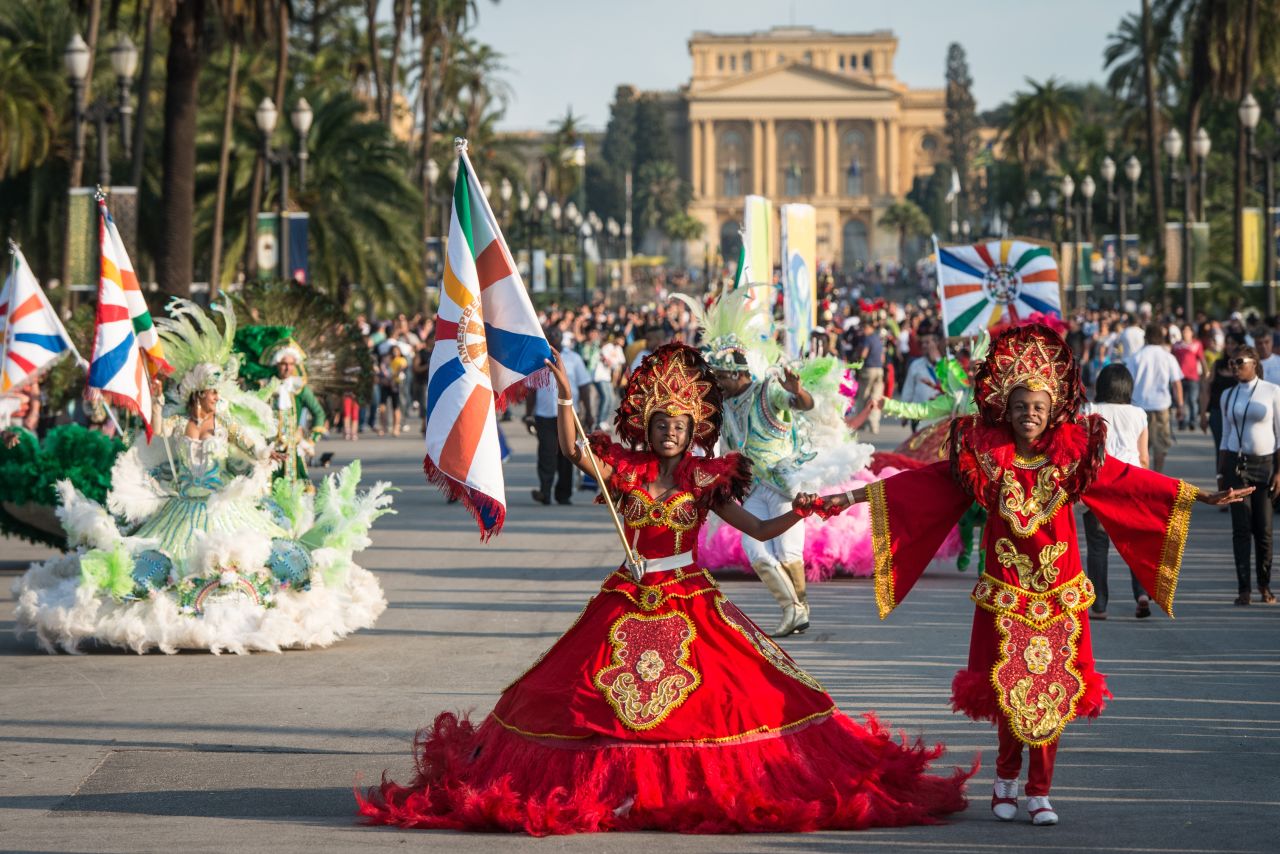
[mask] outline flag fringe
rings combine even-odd
[[[495,405],[498,412],[503,412],[511,405],[524,402],[530,394],[540,388],[548,387],[552,381],[550,369],[544,366],[526,377],[521,381],[511,385],[495,398]]]
[[[423,469],[427,480],[439,488],[449,500],[459,501],[472,514],[479,528],[482,542],[487,542],[491,537],[500,532],[505,520],[506,510],[503,505],[491,497],[459,482],[439,469],[429,456],[424,456]],[[482,513],[493,516],[496,521],[491,528],[485,529]]]
[[[142,413],[141,408],[136,400],[121,393],[104,389],[96,389],[109,404],[113,404],[118,408],[132,413],[138,416],[143,422],[148,443],[152,440],[153,429],[148,416]]]

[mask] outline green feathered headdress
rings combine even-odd
[[[711,369],[732,372],[748,371],[754,377],[759,377],[780,358],[781,352],[774,339],[772,318],[766,310],[748,305],[750,290],[739,289],[726,292],[707,309],[699,301],[683,294],[672,294],[672,298],[679,300],[690,308],[699,325],[701,336],[700,347]]]
[[[243,327],[237,330],[234,341],[234,349],[241,355],[240,376],[251,388],[276,376],[271,356],[279,347],[288,345],[294,334],[294,326],[256,324]]]

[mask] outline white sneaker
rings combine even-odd
[[[1016,817],[1018,805],[1017,803],[1018,783],[1017,779],[1008,780],[997,777],[993,787],[993,792],[991,808],[993,813],[998,820],[1005,821],[1011,821]]]
[[[1028,809],[1033,825],[1040,826],[1056,825],[1058,821],[1058,815],[1054,810],[1047,796],[1035,796],[1028,799]]]

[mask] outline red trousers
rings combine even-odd
[[[1048,744],[1037,747],[1028,747],[1018,740],[1009,727],[1006,719],[1001,715],[998,720],[998,732],[999,744],[996,767],[997,775],[1000,779],[1015,780],[1019,778],[1022,762],[1022,751],[1025,746],[1030,756],[1030,766],[1025,791],[1028,797],[1047,796],[1051,788],[1054,764],[1059,741],[1056,739]]]

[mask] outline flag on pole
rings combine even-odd
[[[149,375],[153,376],[170,373],[171,368],[164,359],[163,348],[157,333],[123,241],[104,200],[99,198],[101,259],[100,274],[104,280],[110,278],[115,285],[123,290],[125,302],[138,344],[143,353]]]
[[[508,393],[520,393],[531,376],[541,372],[552,355],[513,259],[466,152],[466,140],[455,140],[459,161],[446,246],[446,260],[427,390],[425,472],[449,497],[461,500],[475,517],[485,540],[500,531],[505,518],[505,489],[496,416],[498,400]]]
[[[786,330],[786,353],[792,359],[805,358],[808,354],[810,337],[817,318],[816,237],[816,215],[813,206],[805,204],[786,204],[781,207],[781,253],[783,261],[784,318]]]
[[[742,250],[734,288],[745,287],[750,288],[745,307],[751,310],[762,308],[771,312],[773,304],[773,259],[771,253],[772,217],[770,200],[760,195],[746,195],[744,199],[744,218],[741,232]]]
[[[15,244],[11,244],[12,258],[11,271],[0,294],[0,338],[3,350],[3,359],[0,363],[0,392],[7,392],[31,379],[66,353],[71,352],[82,362],[60,319],[40,287],[21,251]]]
[[[957,198],[961,192],[961,187],[958,172],[953,166],[951,174],[951,179],[949,189],[944,200],[950,202]]]
[[[1062,317],[1058,265],[1049,247],[1027,240],[1014,239],[982,242],[970,245],[938,246],[935,236],[938,281],[944,323],[949,337],[975,335],[984,330],[1016,322],[1035,312]]]
[[[151,416],[152,403],[150,380],[153,373],[171,370],[164,360],[161,345],[122,242],[104,202],[99,199],[100,220],[101,264],[92,356],[90,362],[88,388],[99,390],[109,402],[136,413],[143,421],[149,442],[152,434]]]

